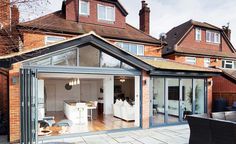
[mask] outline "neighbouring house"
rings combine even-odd
[[[203,67],[213,67],[219,69],[223,71],[220,77],[213,77],[213,99],[226,98],[230,106],[233,102],[236,101],[236,81],[235,77],[236,67],[236,51],[231,42],[230,43],[231,35],[231,31],[228,26],[224,26],[220,28],[205,22],[201,22],[190,20],[180,25],[175,27],[168,32],[167,35],[166,41],[168,45],[164,47],[162,57],[174,60],[178,62],[186,63]]]
[[[221,70],[190,65],[162,58],[162,52],[163,42],[149,35],[149,22],[150,10],[146,2],[142,0],[142,7],[140,11],[140,30],[126,23],[127,12],[118,0],[67,0],[62,3],[62,10],[18,25],[23,47],[17,52],[0,57],[0,66],[7,71],[9,82],[9,104],[10,142],[20,142],[25,143],[54,141],[54,139],[64,139],[73,137],[82,133],[103,132],[114,130],[147,128],[169,124],[176,124],[184,122],[187,114],[211,113],[212,95],[212,77],[220,74]]]
[[[18,24],[19,20],[19,14],[18,10],[16,6],[10,6],[10,0],[4,0],[0,2],[0,56],[6,54],[8,54],[12,52],[17,51],[18,47],[17,32],[15,28],[16,24]],[[0,135],[4,135],[8,134],[9,128],[9,107],[8,84],[8,70],[4,69],[0,69]]]

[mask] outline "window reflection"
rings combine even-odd
[[[102,52],[101,55],[101,67],[114,68],[120,68],[120,66],[121,62],[118,60]]]
[[[74,51],[76,50],[72,51],[61,54],[54,56],[52,58],[53,65],[69,66],[76,66],[76,60],[77,62],[76,58],[77,60],[76,55],[76,51]]]
[[[51,65],[51,58],[45,58],[47,59],[42,59],[38,61],[30,63],[33,65],[40,65],[44,66]]]
[[[86,46],[82,48],[79,48],[79,66],[88,67],[99,67],[100,51],[97,49],[91,46]]]

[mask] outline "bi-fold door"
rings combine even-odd
[[[37,95],[36,94],[37,80],[36,75],[36,71],[29,69],[21,69],[20,72],[20,85],[21,109],[21,143],[24,144],[29,144],[36,143],[37,141],[37,115],[36,110],[37,104],[36,99]]]
[[[150,121],[152,126],[167,124],[173,124],[186,121],[186,115],[197,114],[202,114],[206,112],[206,93],[207,95],[206,86],[206,80],[204,79],[182,78],[165,78],[162,77],[158,78],[154,78],[153,81],[153,90],[151,104],[151,112],[150,110],[151,117]]]

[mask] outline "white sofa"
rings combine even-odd
[[[134,104],[132,107],[127,101],[118,100],[117,99],[115,104],[113,104],[113,115],[116,117],[126,121],[131,121],[135,120],[135,108]]]

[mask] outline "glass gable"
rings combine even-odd
[[[79,57],[79,66],[86,67],[99,67],[100,51],[97,49],[91,46],[86,46],[82,48],[80,48],[78,49]]]
[[[61,54],[57,55],[52,57],[52,65],[68,66],[76,66],[77,60],[76,50],[72,51],[71,51]]]
[[[105,53],[94,47],[89,45],[90,46],[85,46],[80,48],[76,48],[70,51],[60,52],[53,54],[50,56],[45,56],[45,58],[43,58],[35,60],[28,62],[30,65],[49,66],[71,66],[88,67],[92,67],[111,68],[132,69],[136,69],[135,68]]]
[[[107,55],[107,54],[102,52],[101,55],[101,60],[100,58],[101,62],[101,67],[112,68],[120,68],[121,66],[121,62],[118,60],[109,55]]]

